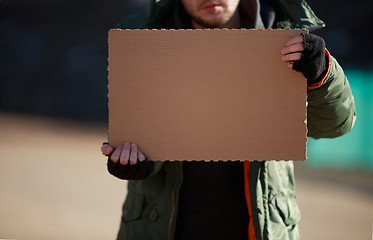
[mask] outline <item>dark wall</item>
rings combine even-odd
[[[138,11],[145,1],[133,0],[134,1],[114,0],[99,1],[95,0],[49,0],[33,1],[9,0],[0,2],[0,67],[0,110],[13,111],[95,121],[106,121],[107,115],[107,32],[122,18],[130,13]]]
[[[352,1],[330,0],[325,1],[319,0],[306,0],[320,19],[321,18],[326,24],[324,29],[315,31],[314,33],[321,36],[325,39],[328,49],[334,57],[336,57],[339,62],[343,67],[356,68],[373,69],[373,47],[372,49],[373,37],[372,29],[373,23],[373,0],[356,0]]]
[[[32,1],[24,0],[7,0],[0,2],[0,110],[56,116],[91,121],[107,121],[107,31],[114,26],[122,18],[128,14],[138,11],[148,0],[109,0],[105,1],[91,0],[36,0]],[[327,23],[327,28],[314,32],[325,38],[328,48],[344,67],[367,68],[373,68],[373,48],[369,45],[373,42],[372,35],[369,31],[373,23],[373,0],[344,1],[330,0],[326,1],[316,0],[310,0],[309,3],[319,17]]]

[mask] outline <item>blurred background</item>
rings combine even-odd
[[[106,159],[102,157],[99,148],[106,139],[107,119],[107,31],[127,15],[139,11],[147,4],[148,0],[109,0],[105,1],[69,0],[0,0],[0,195],[0,239],[115,239],[119,224],[122,204],[126,194],[126,182],[115,179],[106,172]],[[328,49],[344,68],[355,98],[358,117],[354,129],[346,135],[336,139],[310,140],[308,144],[308,161],[296,164],[297,197],[302,213],[300,228],[302,239],[370,239],[372,235],[373,212],[373,98],[373,55],[371,27],[373,23],[373,0],[344,1],[330,0],[309,0],[308,2],[319,17],[326,22],[326,28],[313,32],[325,39]]]

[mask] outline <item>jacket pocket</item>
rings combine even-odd
[[[287,226],[292,226],[297,224],[300,220],[301,214],[300,216],[300,211],[297,204],[295,200],[295,198],[289,197],[278,196],[272,195],[270,199],[270,203],[272,211],[278,212],[278,216],[280,217],[283,223]],[[273,213],[275,214],[270,214],[273,216],[277,215],[277,214]]]
[[[123,215],[122,217],[124,222],[127,222],[136,220],[140,218],[142,212],[144,201],[144,197],[141,195],[134,193],[128,192],[128,194],[125,202],[123,208]]]

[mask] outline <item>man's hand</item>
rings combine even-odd
[[[302,73],[307,79],[307,83],[309,86],[318,82],[323,79],[326,74],[328,69],[329,59],[326,58],[326,53],[325,44],[324,40],[320,37],[312,34],[302,34],[291,39],[286,43],[285,47],[281,49],[282,61],[287,62],[287,65],[294,70]]]
[[[288,68],[289,66],[292,70],[294,62],[301,59],[301,54],[304,49],[304,47],[303,43],[304,39],[302,35],[300,35],[293,38],[286,43],[285,47],[281,49],[282,59],[282,61],[287,62]]]
[[[107,166],[109,173],[121,179],[132,180],[137,180],[146,178],[154,169],[154,163],[146,159],[143,153],[138,149],[137,145],[133,143],[125,142],[124,144],[119,146],[115,150],[108,143],[104,143],[101,148],[101,152],[108,157]]]
[[[103,144],[101,148],[101,152],[106,156],[110,156],[109,159],[115,163],[119,162],[123,165],[127,165],[129,161],[130,166],[131,165],[135,165],[139,159],[140,163],[141,162],[145,160],[145,158],[144,154],[140,151],[135,143],[125,142],[124,144],[119,146],[113,151],[113,147],[108,144]]]

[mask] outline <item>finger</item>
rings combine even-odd
[[[136,154],[138,154],[138,158],[140,162],[144,161],[145,159],[145,157],[143,153],[139,150],[138,149],[138,153]]]
[[[291,62],[288,62],[287,64],[289,68],[293,69],[293,64],[295,63]]]
[[[132,143],[131,146],[131,151],[129,161],[130,159],[130,165],[135,165],[137,162],[137,157],[138,157],[137,153],[138,149],[136,144]]]
[[[113,151],[113,148],[109,145],[105,144],[101,146],[101,150],[102,154],[106,155],[110,155]]]
[[[301,53],[290,53],[292,54],[287,54],[282,56],[282,61],[289,62],[293,62],[299,60],[301,57]]]
[[[299,35],[289,40],[286,44],[286,46],[288,46],[298,43],[303,43],[304,40],[302,35]]]
[[[123,145],[123,149],[121,154],[120,157],[120,164],[125,165],[129,164],[128,163],[128,161],[130,153],[130,144],[129,142],[125,142]]]
[[[122,147],[121,145],[117,147],[114,151],[110,157],[110,160],[114,162],[115,163],[117,163],[120,157],[122,151]]]
[[[283,48],[282,50],[281,48],[281,54],[284,55],[291,53],[302,52],[304,49],[303,43],[298,43],[291,45]]]

